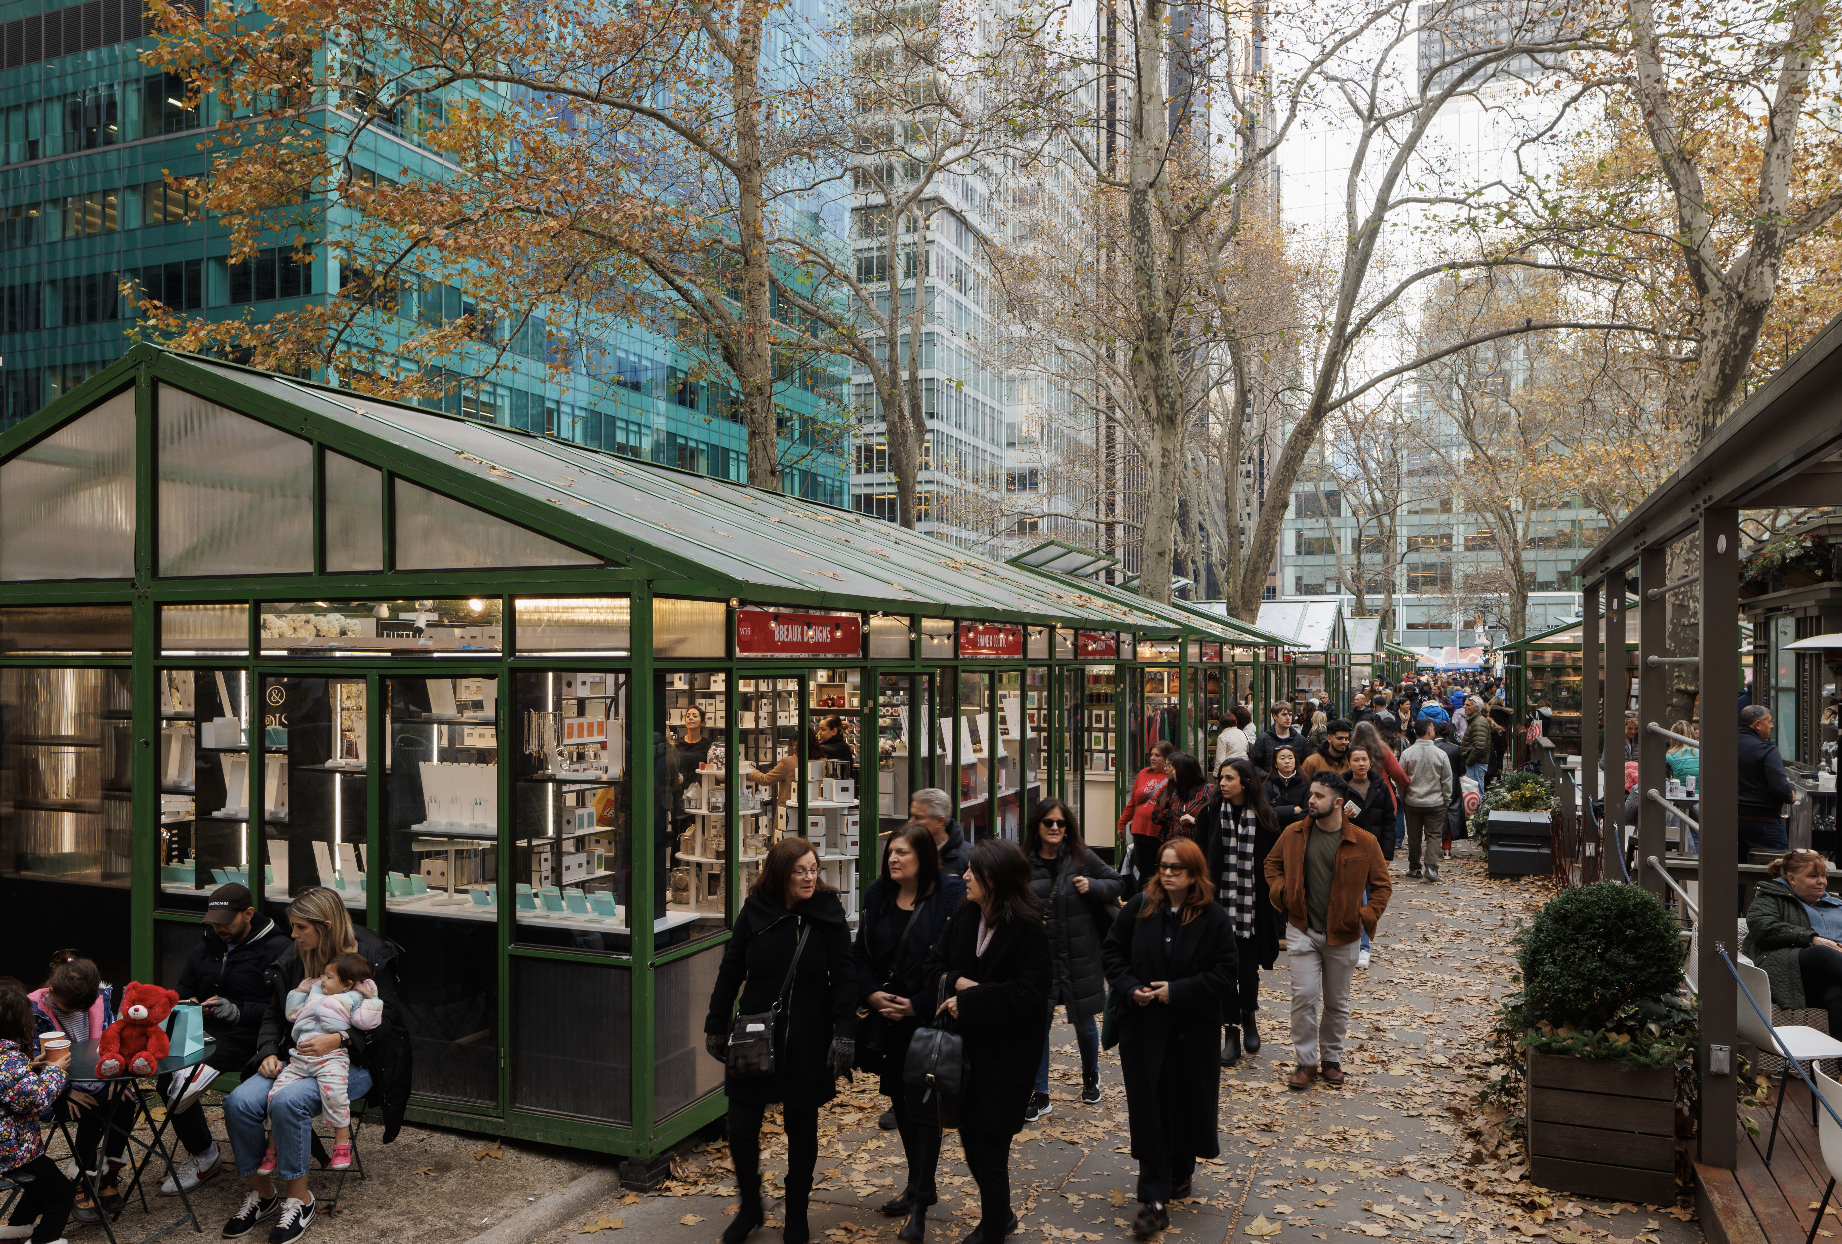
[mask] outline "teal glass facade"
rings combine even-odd
[[[164,179],[203,174],[210,156],[197,145],[214,120],[209,106],[187,110],[182,84],[140,63],[148,26],[139,0],[94,0],[72,5],[22,0],[0,5],[0,428],[10,427],[124,354],[136,311],[119,286],[131,279],[165,304],[214,319],[268,316],[339,289],[338,261],[320,244],[310,264],[296,264],[290,247],[264,252],[252,263],[228,264],[228,233],[212,219],[187,219],[194,207]],[[487,368],[463,355],[451,361],[445,406],[452,413],[551,435],[660,464],[739,481],[746,477],[747,437],[734,395],[719,383],[696,379],[698,358],[642,324],[627,325],[605,337],[558,339],[536,318],[513,331],[504,365],[487,381],[470,376]],[[844,375],[815,365],[779,387],[784,492],[839,506],[848,504],[848,443],[827,429],[846,424]],[[405,167],[419,174],[439,167],[417,143],[413,118],[380,125],[365,140],[360,173],[394,180]],[[427,283],[401,292],[394,313],[405,321],[439,322],[471,311],[463,290]],[[569,374],[552,376],[544,354],[566,350]],[[479,357],[499,354],[497,343],[481,343]]]

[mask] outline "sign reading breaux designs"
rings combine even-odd
[[[1022,657],[1024,650],[1024,632],[1022,627],[962,621],[959,628],[959,656],[964,657]]]
[[[830,614],[775,610],[739,609],[736,614],[736,651],[738,655],[810,656],[861,657],[863,629],[862,616],[854,614]]]
[[[1104,631],[1083,631],[1077,631],[1077,655],[1079,659],[1112,659],[1118,657],[1118,636],[1116,632]]]

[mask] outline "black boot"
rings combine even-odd
[[[1233,1066],[1239,1061],[1242,1051],[1239,1030],[1234,1024],[1223,1025],[1220,1062],[1223,1067]]]
[[[785,1186],[783,1244],[809,1244],[808,1206],[813,1177],[809,1174],[800,1180],[789,1179]]]
[[[1257,1010],[1249,1009],[1242,1013],[1244,1033],[1243,1046],[1248,1055],[1257,1055],[1261,1049],[1262,1041],[1256,1025],[1257,1015]]]
[[[926,1233],[926,1219],[928,1204],[927,1198],[916,1197],[913,1202],[908,1216],[902,1227],[896,1233],[898,1240],[914,1242],[923,1241]]]
[[[914,1189],[912,1180],[903,1190],[899,1196],[887,1202],[880,1207],[878,1212],[885,1217],[901,1217],[906,1215],[912,1210]]]
[[[758,1175],[751,1180],[738,1179],[740,1194],[740,1205],[737,1213],[722,1233],[723,1244],[742,1244],[749,1234],[764,1222],[765,1216],[760,1194],[760,1180]]]

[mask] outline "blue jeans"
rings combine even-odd
[[[1477,782],[1480,796],[1485,788],[1485,778],[1488,771],[1488,762],[1466,766],[1466,776]]]
[[[1076,1034],[1084,1078],[1098,1081],[1099,1035],[1095,1016],[1076,1017],[1070,1009],[1068,1013]],[[1045,1030],[1042,1056],[1035,1082],[1035,1092],[1047,1094],[1050,1056],[1049,1029],[1053,1026],[1054,1010],[1051,1006]]]
[[[224,1103],[225,1124],[234,1150],[237,1174],[245,1177],[254,1174],[264,1155],[266,1122],[272,1117],[274,1147],[277,1153],[276,1177],[284,1181],[304,1177],[309,1169],[312,1119],[322,1111],[318,1082],[310,1079],[298,1080],[284,1087],[271,1101],[268,1095],[274,1081],[256,1075],[241,1082]],[[373,1085],[369,1070],[355,1066],[350,1069],[348,1093],[353,1102],[366,1095]]]

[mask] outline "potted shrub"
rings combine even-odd
[[[1509,999],[1499,1017],[1497,1040],[1510,1072],[1520,1079],[1531,1181],[1556,1191],[1657,1204],[1673,1204],[1677,1191],[1679,1117],[1687,1128],[1685,1104],[1678,1102],[1678,1082],[1692,1083],[1696,1014],[1682,992],[1683,951],[1677,921],[1658,898],[1639,887],[1606,881],[1566,890],[1548,903],[1517,938],[1523,992]]]

